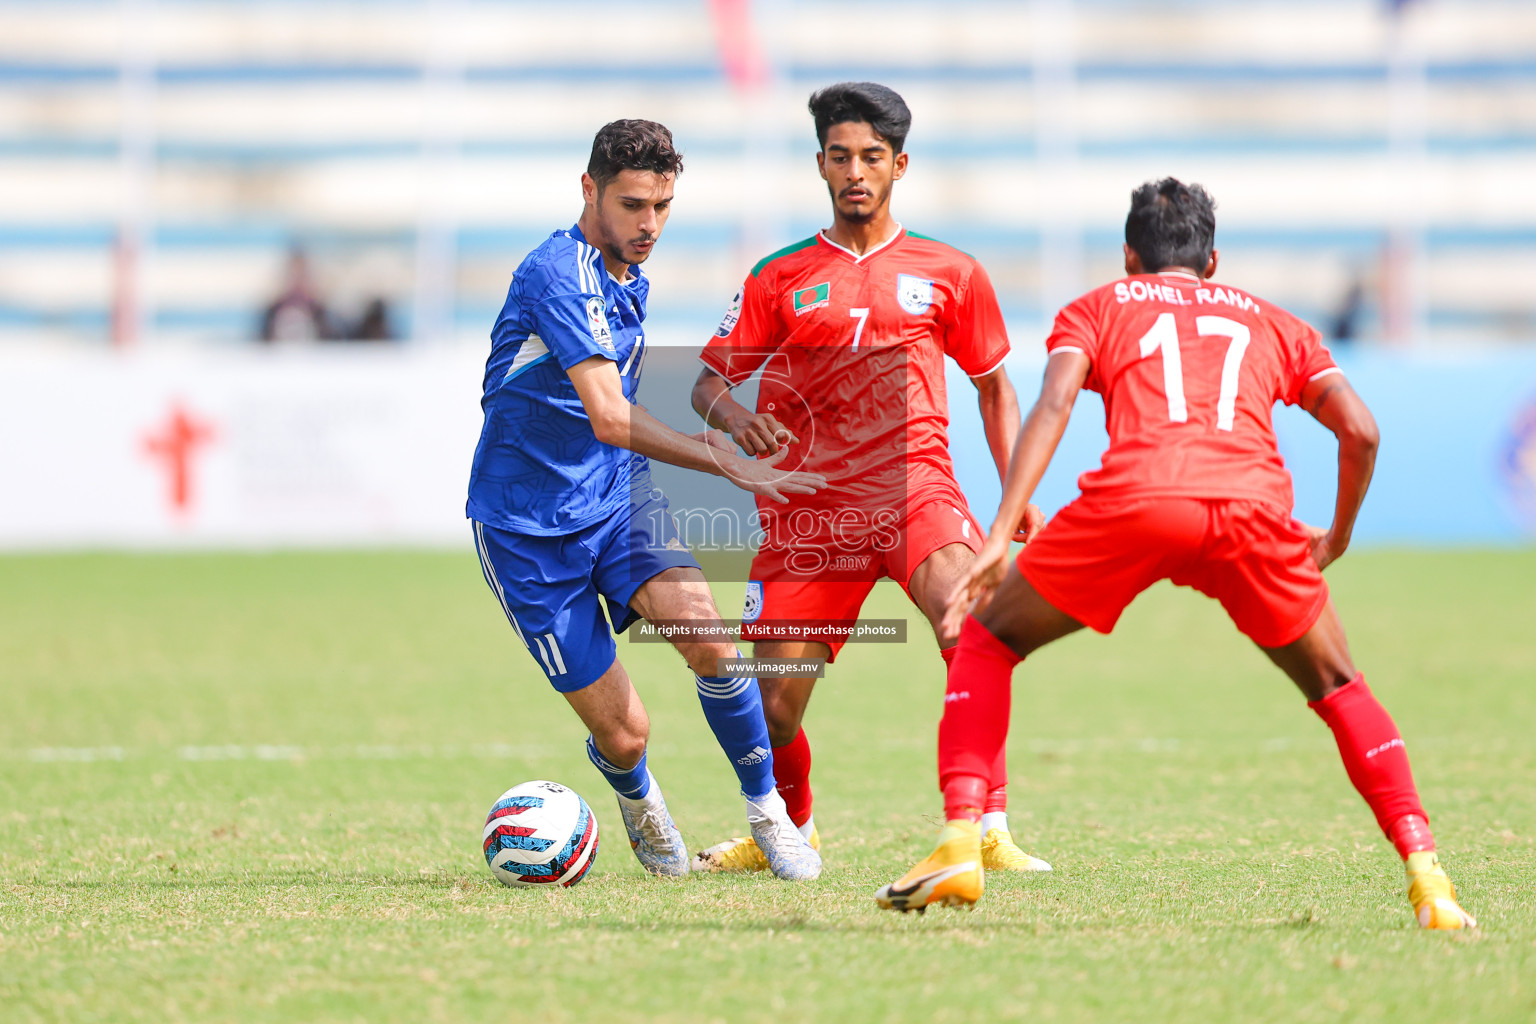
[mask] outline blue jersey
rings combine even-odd
[[[483,385],[484,424],[472,465],[466,515],[479,522],[512,532],[548,536],[572,533],[630,507],[632,488],[650,489],[648,459],[599,441],[566,369],[596,355],[612,360],[619,366],[624,396],[634,403],[644,358],[643,324],[650,282],[635,265],[623,284],[607,272],[600,254],[574,226],[551,235],[518,266],[492,334],[492,346]]]

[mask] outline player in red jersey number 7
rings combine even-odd
[[[753,559],[743,611],[742,637],[754,641],[754,657],[835,660],[877,579],[892,578],[936,630],[947,599],[980,548],[982,532],[956,479],[949,449],[945,359],[953,359],[972,381],[989,449],[1001,475],[1019,430],[1018,401],[1002,364],[1011,347],[994,290],[982,265],[967,253],[903,227],[891,214],[892,191],[907,169],[911,113],[897,92],[876,83],[851,81],[820,89],[808,100],[820,148],[816,159],[834,209],[832,227],[764,258],[753,268],[700,357],[704,365],[693,391],[694,406],[710,425],[722,428],[748,455],[789,456],[779,467],[816,472],[828,481],[825,495],[776,508],[757,503],[765,539]],[[773,746],[776,785],[795,823],[812,846],[820,846],[810,787],[811,749],[801,722],[817,680],[810,674],[764,678],[764,712]],[[983,804],[983,861],[988,870],[1050,870],[1016,845],[1006,822],[1007,764],[1000,751]],[[735,837],[698,853],[693,866],[704,871],[758,871],[767,865],[751,837]],[[730,392],[756,376],[760,385],[754,410],[741,405]],[[1043,516],[1032,505],[1020,525],[1026,536],[1043,526]],[[941,643],[940,657],[949,662],[953,643]]]
[[[1203,189],[1166,178],[1135,190],[1126,227],[1126,277],[1083,296],[1061,311],[1047,344],[1049,359],[1040,397],[1026,419],[1009,467],[999,514],[981,553],[951,599],[941,628],[961,638],[950,674],[939,735],[939,771],[947,822],[934,853],[875,895],[880,906],[900,910],[975,903],[983,889],[977,820],[992,760],[1007,737],[1012,669],[1033,651],[1086,625],[1106,634],[1135,595],[1163,578],[1219,599],[1235,624],[1292,679],[1334,734],[1348,776],[1405,862],[1411,900],[1419,925],[1436,930],[1475,927],[1441,867],[1400,734],[1355,667],[1320,571],[1345,552],[1371,477],[1378,440],[1374,419],[1334,364],[1315,329],[1240,290],[1206,283],[1216,270],[1214,205]],[[1081,387],[1104,395],[1110,442],[1099,469],[1080,478],[1081,496],[1058,514],[1010,567],[1006,553],[1014,524],[1053,455]],[[1339,483],[1333,522],[1326,531],[1293,521],[1291,480],[1277,449],[1270,416],[1275,401],[1300,404],[1339,439]]]

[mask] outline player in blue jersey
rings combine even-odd
[[[717,663],[741,655],[723,627],[703,574],[678,535],[665,498],[650,481],[649,458],[726,478],[756,495],[787,503],[786,494],[812,494],[826,482],[819,474],[780,471],[782,457],[758,460],[739,457],[728,438],[716,431],[684,436],[634,404],[647,344],[642,331],[650,283],[641,270],[667,219],[682,161],[665,126],[646,121],[620,120],[598,131],[582,186],[585,208],[575,227],[554,232],[518,266],[493,332],[482,401],[485,419],[471,474],[467,509],[485,576],[519,638],[588,728],[587,755],[612,786],[634,853],[649,872],[687,875],[690,857],[646,762],[649,718],[616,653],[614,637],[640,618],[689,626],[673,643],[692,669],[704,715],[738,775],[753,834],[781,878],[809,881],[820,873],[820,858],[791,822],[773,777],[771,748],[756,678],[725,675]]]

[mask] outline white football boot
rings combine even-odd
[[[652,775],[649,790],[644,798],[633,800],[621,796],[617,797],[620,814],[634,854],[642,866],[651,873],[668,876],[684,876],[690,873],[690,859],[684,840],[670,815],[658,784]]]
[[[756,844],[766,859],[769,868],[776,877],[791,881],[810,881],[818,878],[822,867],[819,853],[790,819],[783,799],[776,790],[770,790],[768,794],[757,799],[747,798],[746,805],[749,826]]]

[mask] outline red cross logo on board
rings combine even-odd
[[[193,457],[198,448],[212,441],[216,436],[214,425],[190,412],[180,401],[172,403],[169,414],[160,426],[143,436],[142,443],[145,453],[160,463],[166,471],[169,488],[168,498],[174,514],[180,517],[189,515],[194,499],[193,476]]]

